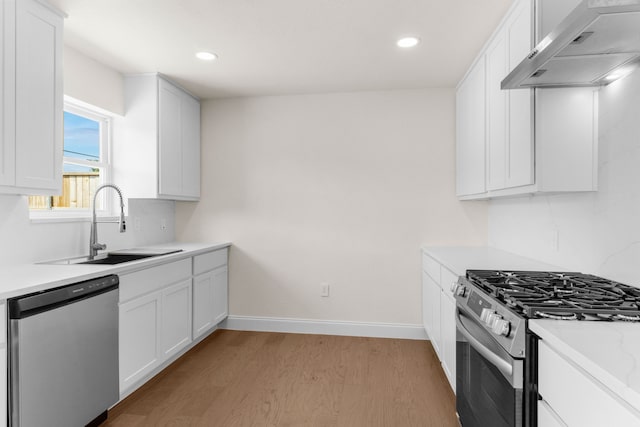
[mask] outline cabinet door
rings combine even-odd
[[[191,342],[191,331],[192,321],[191,310],[192,306],[191,287],[191,279],[189,279],[169,287],[162,291],[162,315],[161,334],[162,352],[165,359],[177,353]]]
[[[430,337],[431,333],[430,332],[432,328],[431,323],[430,291],[429,286],[429,277],[426,272],[422,271],[422,320],[425,331]]]
[[[159,102],[158,125],[159,133],[158,137],[159,151],[159,194],[170,196],[180,196],[182,187],[183,160],[182,155],[182,91],[178,88],[163,79],[159,79]]]
[[[501,82],[507,74],[508,65],[506,36],[504,32],[500,32],[486,50],[486,68],[487,112],[487,190],[499,190],[505,188],[507,163],[506,157],[507,143],[507,124],[508,120],[507,107],[507,92],[500,89]]]
[[[0,46],[3,53],[3,66],[0,66],[0,185],[15,185],[15,180],[15,150],[13,126],[15,122],[13,101],[15,97],[15,22],[13,18],[15,14],[15,2],[3,1],[0,5],[0,21],[5,31],[0,31]]]
[[[44,5],[34,0],[25,0],[16,2],[15,109],[15,140],[16,186],[42,190],[49,195],[61,192],[62,178],[63,99],[62,94],[62,18]]]
[[[156,292],[120,305],[119,316],[119,350],[120,390],[121,394],[160,364],[162,360],[160,328],[161,322],[160,318],[162,293]]]
[[[228,316],[228,272],[227,265],[213,270],[213,318],[214,324],[218,324]]]
[[[427,311],[424,315],[428,335],[432,345],[440,358],[442,354],[441,346],[440,317],[440,296],[441,290],[439,286],[429,275],[425,274],[423,276],[424,283],[423,284],[426,294],[423,309]]]
[[[194,339],[200,336],[214,326],[214,295],[213,272],[208,272],[194,277],[193,282],[193,331]]]
[[[486,191],[485,178],[485,66],[484,56],[477,62],[459,87],[456,96],[456,195],[464,196],[484,193]]]
[[[517,89],[508,91],[508,122],[507,155],[506,188],[530,185],[534,183],[534,150],[533,127],[533,89]],[[533,46],[533,35],[532,2],[525,0],[520,3],[507,22],[505,28],[508,45],[508,68],[509,72],[519,64],[529,53]]]
[[[440,301],[441,313],[441,330],[442,352],[443,356],[441,362],[446,375],[453,390],[455,393],[456,387],[456,335],[455,312],[455,300],[443,290]]]
[[[182,181],[181,195],[192,198],[199,198],[200,194],[200,105],[199,101],[186,94],[183,94],[182,113]]]

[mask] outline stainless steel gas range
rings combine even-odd
[[[640,321],[640,289],[591,275],[566,272],[479,270],[467,270],[465,277],[461,277],[455,286],[457,338],[456,387],[458,416],[463,427],[522,427],[535,427],[537,423],[536,413],[537,393],[537,337],[527,329],[527,319],[544,318],[571,321]]]

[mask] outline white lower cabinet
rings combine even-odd
[[[423,321],[426,331],[440,361],[444,372],[454,392],[456,385],[456,350],[455,299],[451,290],[451,284],[457,281],[457,276],[426,254],[423,254],[423,269],[422,274],[423,296]]]
[[[160,346],[161,337],[160,332],[160,316],[162,293],[156,292],[120,305],[119,316],[119,362],[120,390],[121,394],[143,378],[161,363],[162,357]]]
[[[453,390],[455,391],[456,375],[456,346],[455,299],[443,291],[441,294],[441,325],[442,357],[442,366]]]
[[[194,339],[209,331],[227,317],[228,313],[228,273],[227,262],[228,252],[226,248],[194,257],[193,270],[193,335]]]
[[[441,332],[440,297],[441,289],[438,283],[425,272],[423,270],[423,317],[425,320],[425,329],[433,347],[440,358],[441,356]]]
[[[201,336],[214,325],[213,304],[213,297],[214,293],[213,284],[213,277],[211,273],[206,273],[193,278],[193,334],[194,338]]]
[[[191,304],[191,296],[192,292],[191,279],[188,279],[164,290],[162,294],[162,314],[161,341],[163,357],[167,358],[177,353],[191,342],[192,309]]]
[[[219,323],[227,317],[228,313],[228,274],[227,267],[223,266],[209,272],[194,277],[193,282],[193,334],[195,338],[200,336]]]
[[[119,317],[120,389],[121,398],[127,395],[186,351],[198,340],[215,330],[215,326],[228,316],[228,292],[227,247],[180,260],[130,273],[120,275],[120,313]]]
[[[544,342],[540,340],[538,351],[538,391],[542,400],[538,407],[543,407],[541,418],[539,414],[539,427],[561,426],[576,427],[629,426],[640,426],[640,414],[594,378],[587,372],[568,360]]]
[[[8,423],[8,386],[7,369],[0,369],[0,427],[6,427]],[[0,366],[7,367],[8,358],[7,357],[7,326],[6,321],[7,317],[6,306],[6,302],[2,301],[0,304]]]

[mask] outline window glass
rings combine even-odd
[[[58,213],[62,212],[82,214],[91,208],[95,191],[102,183],[106,182],[110,169],[108,152],[110,128],[110,118],[92,111],[85,106],[81,107],[66,102],[64,114],[63,180],[62,185],[62,194],[55,196],[29,196],[29,210],[45,212],[49,211]],[[96,204],[97,210],[106,210],[106,204],[104,197],[98,197]]]
[[[64,157],[67,158],[81,159],[98,162],[100,159],[100,122],[65,111],[64,114]]]

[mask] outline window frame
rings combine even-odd
[[[65,164],[69,164],[100,169],[100,185],[111,182],[113,170],[112,161],[112,145],[114,114],[100,108],[65,95],[63,111],[80,116],[100,123],[100,159],[98,163],[78,158],[66,157],[63,150],[63,170]],[[62,222],[91,220],[91,208],[70,208],[58,209],[51,208],[47,209],[28,209],[31,221],[42,222],[58,221]],[[102,209],[96,210],[96,215],[102,217],[116,217],[114,198],[108,196],[107,192],[104,192],[97,197],[101,202]]]

